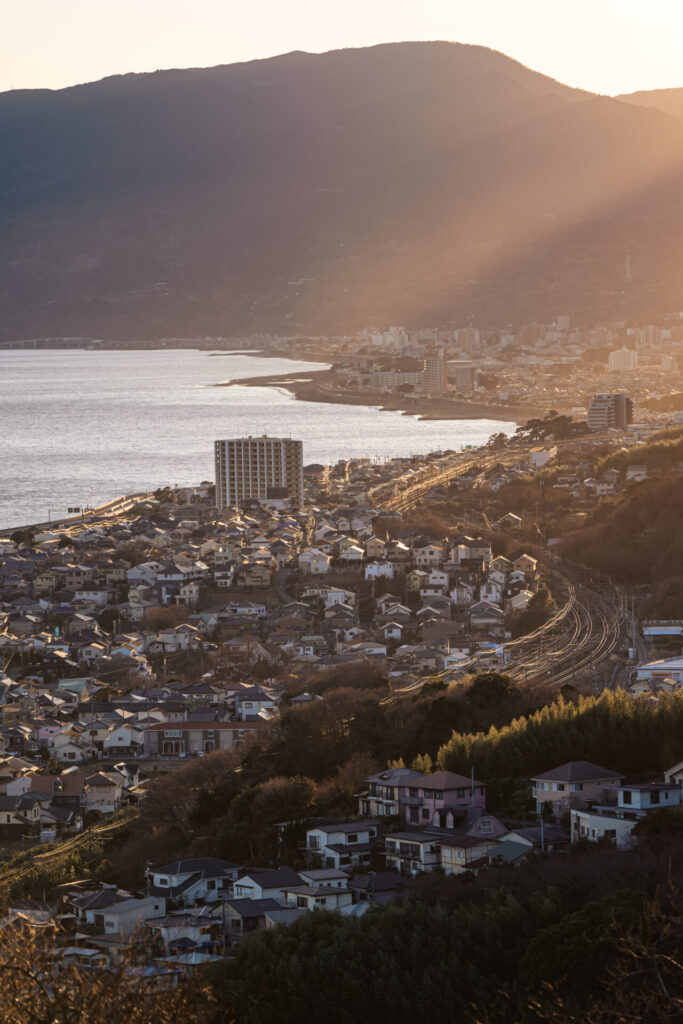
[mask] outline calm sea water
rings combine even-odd
[[[244,354],[214,356],[193,350],[116,352],[110,351],[0,350],[0,529],[63,515],[68,506],[94,505],[125,493],[148,490],[167,484],[187,485],[213,478],[213,440],[265,432],[304,440],[304,462],[331,463],[342,457],[406,455],[481,443],[496,431],[512,432],[514,425],[493,420],[419,422],[416,418],[369,407],[303,402],[276,388],[218,388],[211,386],[224,380],[282,373],[298,375],[326,366],[283,359],[267,359]]]

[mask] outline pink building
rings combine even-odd
[[[360,796],[359,810],[361,814],[374,817],[389,816],[399,816],[412,825],[434,824],[451,810],[473,807],[486,808],[486,787],[484,783],[450,772],[444,771],[428,775],[406,769],[388,769],[366,779],[368,791]]]

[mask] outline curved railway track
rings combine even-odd
[[[93,827],[68,838],[50,849],[40,853],[35,853],[25,865],[21,865],[0,871],[0,890],[14,883],[19,880],[37,867],[49,865],[50,861],[76,850],[107,839],[115,832],[134,821],[139,815],[139,811],[135,809],[111,823]]]
[[[562,592],[565,599],[559,610],[542,626],[531,633],[502,645],[506,661],[505,672],[515,680],[527,682],[541,682],[548,686],[557,687],[574,680],[610,657],[621,643],[626,616],[624,595],[610,578],[592,572],[591,581],[597,581],[597,587],[581,582],[583,567],[562,563],[562,568],[549,566],[546,573],[554,578],[554,593]],[[373,493],[374,500],[388,511],[406,512],[415,507],[433,488],[458,477],[462,472],[476,468],[482,473],[493,465],[519,462],[525,451],[518,448],[513,452],[499,451],[487,453],[485,449],[463,455],[443,457],[413,481],[398,485],[383,485]],[[387,704],[416,695],[429,679],[451,680],[478,668],[476,654],[455,668],[426,676],[390,695],[382,703]]]

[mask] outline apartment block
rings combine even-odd
[[[625,392],[608,394],[595,394],[589,407],[587,420],[590,431],[603,432],[611,428],[624,429],[633,421],[633,403]]]
[[[216,500],[217,508],[242,507],[248,502],[256,501],[260,504],[280,504],[286,500],[295,508],[303,508],[303,446],[300,440],[263,436],[251,437],[215,441]]]

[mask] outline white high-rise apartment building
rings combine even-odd
[[[615,350],[609,353],[608,362],[608,368],[609,372],[631,372],[638,369],[638,352],[634,349],[629,349],[624,346],[620,349]]]
[[[216,492],[216,508],[241,507],[248,501],[255,500],[261,503],[278,502],[288,499],[293,508],[303,508],[303,446],[300,440],[270,437],[265,436],[220,440],[215,442]]]
[[[423,372],[423,389],[426,394],[431,396],[442,395],[447,389],[447,376],[445,360],[442,352],[436,355],[427,356],[424,361]]]

